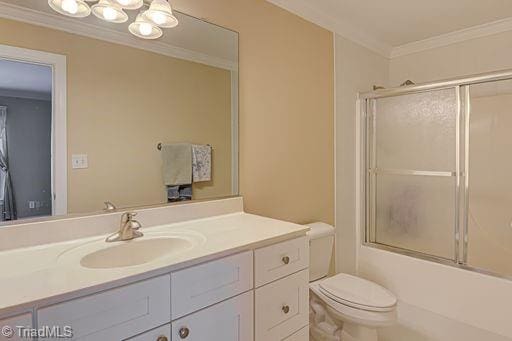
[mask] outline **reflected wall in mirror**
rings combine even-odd
[[[3,224],[21,219],[52,215],[77,214],[101,211],[106,200],[114,203],[118,208],[154,205],[191,199],[207,199],[238,194],[238,34],[234,32],[175,11],[179,26],[165,30],[162,38],[152,41],[142,40],[131,35],[126,28],[132,20],[124,24],[107,23],[92,16],[82,19],[68,18],[53,12],[46,1],[6,1],[0,1],[0,7],[9,9],[13,19],[0,19],[0,30],[11,33],[0,38],[0,163],[0,195]],[[24,16],[30,12],[30,24]]]

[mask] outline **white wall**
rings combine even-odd
[[[371,248],[359,246],[357,263],[359,275],[381,284],[393,291],[404,305],[410,308],[400,311],[401,327],[383,331],[382,336],[384,340],[433,340],[437,341],[496,340],[512,339],[512,281],[480,274]],[[507,32],[395,58],[389,61],[389,86],[397,86],[408,78],[419,83],[505,69],[512,68],[512,32]],[[352,257],[352,251],[341,250],[337,260],[342,263],[345,256]],[[347,174],[337,172],[337,184],[345,183],[348,179],[339,179]],[[346,211],[339,206],[346,204],[342,201],[337,201],[337,213]],[[339,235],[343,236],[344,227],[338,222]],[[345,151],[340,147],[337,151],[338,157]],[[358,245],[356,237],[350,241]],[[352,61],[357,68],[359,61]],[[339,244],[347,244],[350,242],[345,240]],[[338,188],[338,192],[344,189]]]
[[[355,182],[356,170],[355,165],[356,155],[354,146],[356,139],[356,102],[358,92],[365,92],[370,90],[373,85],[387,85],[388,71],[388,59],[381,56],[336,34],[335,39],[336,85],[336,214],[337,238],[337,249],[336,268],[337,272],[355,273],[356,265],[356,254],[357,246],[355,242],[356,238],[355,204],[356,187]]]
[[[498,34],[466,41],[409,55],[394,58],[390,60],[390,65],[389,78],[391,86],[397,86],[407,79],[419,83],[451,78],[512,68],[512,30]]]

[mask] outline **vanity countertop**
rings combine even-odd
[[[0,252],[0,316],[19,312],[34,306],[39,307],[94,293],[163,274],[227,255],[264,246],[287,239],[303,236],[310,229],[305,226],[239,212],[229,214],[165,225],[143,228],[142,232],[147,236],[187,235],[192,237],[197,241],[196,246],[190,249],[140,265],[103,269],[93,269],[84,267],[79,263],[86,249],[89,253],[96,245],[100,245],[99,249],[111,246],[115,243],[103,243],[105,235],[79,239]]]

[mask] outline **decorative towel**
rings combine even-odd
[[[162,171],[164,184],[168,186],[187,185],[192,184],[192,149],[191,144],[185,143],[181,143],[179,144],[175,144],[163,145],[161,150],[162,164]]]
[[[192,145],[192,174],[193,182],[198,182],[211,181],[211,167],[212,153],[212,149],[210,145]]]

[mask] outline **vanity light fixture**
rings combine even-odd
[[[129,10],[135,10],[141,8],[144,4],[143,0],[113,0],[116,2],[124,9]]]
[[[103,20],[114,23],[125,23],[129,18],[128,14],[123,10],[134,10],[145,7],[137,17],[135,21],[129,25],[128,30],[134,35],[143,39],[156,39],[162,36],[163,32],[161,28],[172,28],[178,26],[178,20],[173,14],[171,6],[167,0],[48,0],[49,6],[58,13],[68,16],[78,18],[83,18],[88,16],[92,13],[97,17]],[[87,3],[95,3],[90,7]]]
[[[145,39],[157,39],[163,35],[162,29],[151,22],[146,21],[142,16],[142,14],[139,14],[134,22],[129,25],[129,31],[134,35],[140,38]]]
[[[121,6],[116,2],[112,0],[100,0],[98,3],[92,6],[92,11],[95,16],[103,20],[115,23],[122,23],[128,21],[128,16],[123,10]]]
[[[167,0],[153,0],[148,10],[143,13],[143,18],[154,23],[156,25],[163,28],[170,28],[175,27],[179,24],[177,18],[173,15],[171,6]]]
[[[91,12],[90,8],[86,2],[82,0],[48,0],[48,3],[51,8],[61,14],[68,16],[77,18],[81,18],[89,16]]]

